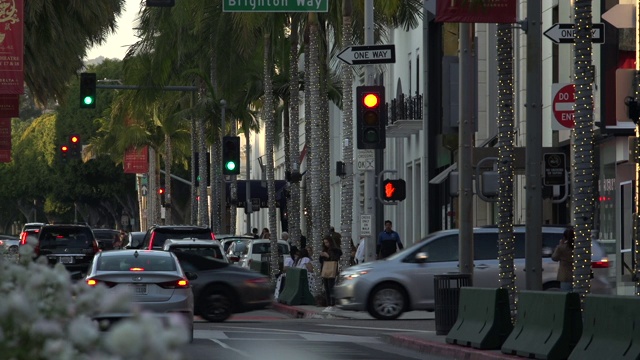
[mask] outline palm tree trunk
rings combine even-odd
[[[290,86],[289,116],[290,120],[289,139],[289,154],[292,173],[300,171],[299,156],[299,81],[298,61],[299,59],[298,52],[298,27],[299,25],[298,16],[292,16],[291,30],[290,65]],[[300,247],[300,182],[296,181],[290,183],[290,197],[287,204],[289,231],[290,238],[296,246]]]
[[[192,136],[197,137],[197,144],[199,155],[199,173],[200,179],[206,179],[206,166],[208,160],[206,156],[207,151],[206,147],[204,119],[201,117],[196,118],[196,125],[197,133]],[[208,201],[206,180],[202,180],[198,190],[198,195],[199,199],[198,204],[198,214],[197,225],[205,226],[209,224],[208,209]],[[201,87],[200,94],[204,94],[205,88]]]
[[[498,133],[498,159],[499,166],[498,170],[500,187],[498,198],[499,228],[498,256],[500,269],[499,280],[500,287],[508,290],[512,317],[515,313],[516,307],[516,291],[514,262],[515,252],[515,242],[513,232],[513,219],[514,205],[513,201],[514,153],[514,107],[513,95],[514,91],[513,52],[513,33],[511,24],[498,24],[497,48],[498,64],[498,102],[499,106]]]
[[[319,52],[318,56],[320,69],[319,78],[319,94],[321,121],[319,132],[320,137],[317,139],[318,167],[319,185],[322,190],[319,205],[321,207],[319,213],[320,226],[324,234],[328,233],[331,226],[330,223],[331,202],[330,193],[330,136],[329,117],[328,82],[329,74],[328,64],[329,60],[327,56],[327,44],[330,40],[326,38],[326,27],[319,23],[318,28],[323,36],[324,41],[319,41]]]
[[[321,174],[322,164],[323,159],[320,156],[321,142],[323,138],[322,132],[327,130],[323,130],[322,109],[320,91],[320,80],[319,73],[320,69],[319,56],[319,47],[318,40],[319,36],[317,14],[311,13],[309,17],[309,68],[306,70],[309,74],[309,82],[311,117],[307,119],[311,124],[311,143],[309,143],[312,155],[310,165],[311,180],[310,184],[311,202],[311,217],[312,219],[311,240],[313,244],[314,267],[317,273],[316,279],[319,278],[320,269],[318,257],[321,252],[321,238],[326,234],[328,229],[324,227],[322,222],[323,216],[322,212],[323,206],[321,202],[323,197]],[[316,282],[314,293],[317,296],[321,291],[319,282]]]
[[[573,175],[574,203],[574,217],[575,235],[573,289],[580,294],[583,301],[590,290],[591,256],[591,230],[593,226],[594,199],[593,190],[594,185],[593,150],[594,146],[593,121],[593,98],[591,74],[592,56],[591,52],[592,42],[592,17],[591,0],[575,0],[575,58],[574,62],[575,76],[575,115]]]
[[[198,190],[195,186],[196,177],[200,175],[195,173],[196,166],[195,161],[195,155],[198,150],[197,143],[197,138],[194,137],[197,132],[196,123],[195,117],[192,116],[191,121],[191,161],[191,180],[192,184],[191,189],[191,205],[190,224],[197,224],[198,205],[198,201],[196,200],[198,195]]]
[[[279,261],[277,241],[278,237],[276,217],[275,189],[274,174],[274,144],[275,130],[274,107],[272,76],[272,71],[273,65],[271,54],[271,34],[267,33],[263,35],[264,47],[264,94],[263,117],[265,124],[266,169],[268,200],[268,207],[269,227],[271,234],[270,241],[271,239],[270,273],[271,281],[274,285],[279,271]]]
[[[353,169],[353,98],[352,85],[354,77],[353,72],[350,65],[342,64],[342,76],[343,110],[342,114],[343,124],[343,160],[347,169]],[[343,269],[349,265],[350,251],[350,245],[352,241],[353,195],[353,180],[354,172],[348,170],[346,176],[342,179],[341,188],[341,223],[342,249],[343,255],[341,259],[341,264]],[[342,30],[342,49],[352,45],[352,0],[344,0],[342,6],[343,19]]]

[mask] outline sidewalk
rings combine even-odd
[[[454,359],[477,360],[516,359],[524,359],[521,357],[503,354],[500,350],[479,350],[462,346],[447,344],[445,340],[446,335],[436,335],[435,332],[412,332],[400,333],[396,332],[392,333],[382,334],[382,338],[384,341],[397,346],[409,348],[421,352],[429,354],[450,357]],[[374,319],[368,313],[364,312],[348,311],[337,309],[331,312],[322,312],[323,308],[315,306],[307,305],[291,306],[275,302],[271,305],[273,310],[289,315],[296,318],[319,318],[366,319]],[[412,311],[402,315],[400,319],[434,320],[434,313],[423,311]]]

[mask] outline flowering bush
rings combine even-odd
[[[168,325],[150,314],[136,312],[132,307],[129,293],[106,288],[102,286],[90,287],[81,282],[73,283],[67,270],[59,264],[52,268],[45,263],[45,259],[32,260],[33,249],[31,245],[21,246],[18,259],[11,259],[0,256],[0,353],[3,360],[71,359],[75,360],[90,359],[94,360],[139,359],[182,359],[178,348],[189,340],[181,319],[170,319]],[[106,332],[101,332],[98,323],[91,318],[96,312],[133,313],[133,317],[116,323]]]

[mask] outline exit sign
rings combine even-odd
[[[223,11],[226,12],[328,12],[328,0],[223,0]]]

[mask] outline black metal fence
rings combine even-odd
[[[422,100],[423,96],[421,93],[414,96],[406,96],[405,94],[401,94],[395,99],[391,100],[391,104],[387,104],[388,116],[388,124],[390,125],[399,120],[422,120],[422,115],[423,105]]]

